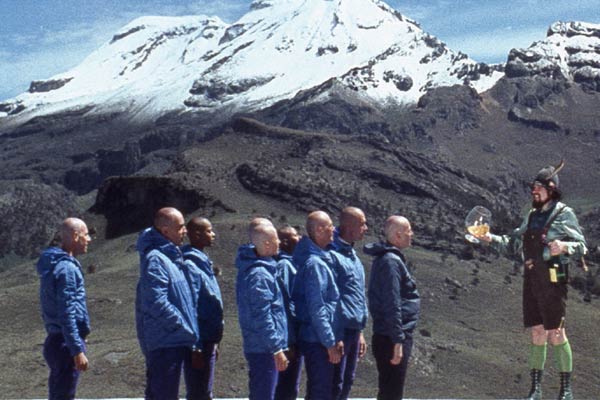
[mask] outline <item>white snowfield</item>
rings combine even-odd
[[[418,24],[379,0],[347,0],[339,2],[316,0],[255,0],[248,13],[230,25],[215,17],[202,16],[168,17],[149,16],[135,19],[116,33],[110,40],[90,55],[77,67],[38,83],[33,90],[1,104],[0,119],[4,123],[24,121],[33,117],[93,105],[93,113],[125,110],[131,118],[141,120],[154,119],[169,111],[230,109],[249,110],[266,107],[280,100],[292,98],[301,91],[349,89],[368,102],[405,104],[414,103],[431,88],[465,83],[467,72],[478,68],[478,64],[467,55],[449,50],[443,42],[423,31]],[[492,87],[504,74],[493,69],[470,78],[468,84],[480,92]],[[18,106],[21,112],[13,112]]]

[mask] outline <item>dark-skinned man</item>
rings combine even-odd
[[[335,365],[333,388],[333,400],[347,400],[354,380],[358,359],[364,356],[367,346],[362,331],[366,325],[368,315],[365,291],[365,278],[364,267],[353,247],[355,242],[362,240],[368,229],[365,214],[361,209],[354,207],[345,207],[339,215],[339,225],[334,234],[334,241],[329,245],[334,259],[333,270],[337,286],[340,293],[341,317],[341,324],[344,331],[343,339],[344,347],[344,353],[339,364]]]
[[[555,363],[560,374],[560,384],[559,400],[572,400],[571,376],[572,368],[572,352],[565,330],[568,266],[571,261],[579,261],[587,252],[585,239],[573,210],[560,201],[562,195],[559,185],[558,173],[564,165],[562,161],[557,167],[549,166],[540,170],[533,180],[531,186],[532,206],[520,226],[508,235],[494,235],[489,233],[477,237],[501,252],[522,255],[524,260],[523,309],[524,326],[531,331],[531,340],[529,362],[531,381],[531,388],[527,400],[540,400],[542,396],[541,382],[546,357],[548,341],[552,346]]]
[[[191,357],[192,348],[198,343],[198,328],[193,293],[186,274],[188,267],[185,263],[180,247],[183,242],[186,232],[183,216],[176,208],[164,207],[156,213],[153,227],[145,229],[140,235],[136,246],[140,256],[140,274],[136,295],[136,327],[141,348],[146,360],[146,399],[177,400],[183,361]]]
[[[221,292],[213,267],[213,262],[205,252],[205,248],[212,246],[216,236],[210,221],[206,218],[194,217],[186,224],[189,245],[183,246],[182,250],[188,270],[191,285],[193,290],[199,333],[199,339],[190,357],[184,361],[184,370],[187,393],[186,400],[212,400],[212,393],[215,365],[218,354],[218,346],[223,336],[223,306]]]
[[[307,376],[307,392],[305,397],[314,400],[331,400],[333,392],[334,365],[340,362],[343,352],[341,320],[339,305],[339,293],[331,267],[333,259],[327,247],[333,240],[334,227],[329,215],[322,211],[314,211],[308,215],[306,226],[307,235],[302,238],[294,250],[293,259],[298,268],[298,272],[294,285],[292,296],[299,325],[298,346],[304,357]]]
[[[243,339],[243,351],[248,364],[249,384],[249,400],[273,400],[279,373],[287,368],[288,362],[285,352],[287,348],[287,322],[281,290],[276,281],[276,256],[279,249],[279,242],[275,228],[270,224],[259,224],[250,230],[251,243],[240,246],[236,260],[238,271],[236,279],[236,298],[238,310],[238,317]]]
[[[378,400],[402,400],[404,385],[413,343],[412,338],[419,316],[420,298],[415,282],[405,260],[403,250],[411,246],[413,232],[408,220],[401,216],[389,216],[384,225],[385,242],[367,244],[364,248],[365,253],[374,257],[370,275],[368,292],[369,308],[373,322],[372,350],[375,357],[378,373]]]
[[[91,240],[86,224],[78,218],[66,218],[60,228],[61,247],[50,247],[43,252],[37,264],[37,269],[40,279],[40,299],[42,315],[47,335],[43,348],[44,357],[50,370],[48,382],[50,400],[74,399],[80,372],[88,370],[85,339],[90,332],[90,326],[83,275],[80,263],[75,257],[85,253]]]
[[[301,237],[295,228],[289,225],[285,225],[277,230],[278,237],[280,241],[280,249],[277,259],[276,279],[282,291],[287,318],[288,328],[288,350],[287,354],[289,362],[288,368],[284,371],[280,372],[276,389],[275,400],[294,400],[297,398],[299,389],[303,359],[296,347],[297,325],[295,311],[291,296],[297,271],[297,267],[294,265],[292,257],[294,250]]]

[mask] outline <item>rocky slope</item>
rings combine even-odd
[[[520,327],[520,273],[511,261],[464,242],[462,225],[465,213],[473,204],[484,204],[493,210],[493,230],[506,231],[515,225],[521,205],[527,201],[525,182],[510,164],[505,172],[484,179],[460,166],[454,166],[432,154],[419,153],[385,139],[281,128],[242,116],[212,138],[181,150],[161,176],[145,175],[107,178],[95,197],[85,196],[80,206],[92,210],[82,215],[95,229],[97,238],[82,259],[86,274],[94,333],[89,338],[91,369],[82,379],[79,394],[85,397],[140,397],[144,386],[143,360],[134,333],[133,308],[139,261],[134,248],[138,228],[150,224],[153,210],[166,204],[179,206],[189,216],[208,216],[214,223],[218,241],[209,251],[221,271],[219,278],[225,301],[226,334],[221,349],[215,384],[216,397],[246,397],[247,369],[243,358],[234,298],[235,272],[233,262],[237,246],[247,241],[247,221],[256,214],[269,217],[278,225],[286,223],[302,227],[306,212],[319,207],[336,216],[341,207],[351,203],[366,210],[370,232],[365,242],[377,240],[385,217],[391,213],[402,213],[411,219],[415,233],[414,248],[407,252],[423,298],[423,312],[416,339],[406,394],[412,398],[518,398],[527,387],[527,341]],[[0,339],[1,391],[9,397],[42,397],[45,392],[46,368],[39,353],[44,334],[39,319],[36,294],[37,282],[32,262],[19,259],[0,272],[2,319],[12,322]],[[600,348],[593,329],[600,321],[597,286],[590,293],[591,303],[586,302],[581,272],[573,271],[576,285],[571,288],[568,327],[577,358],[574,386],[580,398],[593,398],[600,379],[594,367]],[[353,397],[375,396],[376,369],[370,353],[359,365]],[[544,389],[550,397],[557,393],[558,375],[549,362]],[[581,222],[596,231],[595,212]],[[472,146],[484,162],[491,162],[482,149]],[[368,274],[371,260],[361,252],[357,245]],[[418,114],[433,112],[426,108],[441,101],[434,98]],[[23,385],[23,371],[27,371],[27,385]],[[597,264],[591,263],[596,275]]]

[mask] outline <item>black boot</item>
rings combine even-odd
[[[573,396],[571,386],[571,372],[560,372],[560,390],[558,400],[573,400]]]
[[[531,388],[529,393],[525,400],[542,400],[542,390],[541,385],[543,370],[532,369],[530,372],[531,378]]]

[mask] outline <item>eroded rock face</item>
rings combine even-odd
[[[184,102],[187,106],[194,107],[209,106],[215,103],[225,101],[235,95],[245,92],[252,89],[266,84],[275,78],[272,76],[259,78],[246,79],[230,82],[226,82],[214,79],[204,80],[197,80],[190,90],[190,94],[195,95]]]
[[[175,207],[183,213],[188,213],[207,206],[215,201],[210,195],[204,192],[200,185],[200,181],[192,174],[175,174],[167,177],[147,176],[113,177],[106,179],[98,191],[96,202],[92,209],[93,212],[103,214],[107,220],[106,237],[111,238],[124,234],[135,232],[152,225],[154,214],[162,207]]]
[[[19,181],[0,181],[0,218],[6,229],[0,230],[0,257],[11,253],[22,256],[35,256],[52,240],[61,221],[68,216],[77,216],[74,197],[70,192],[57,185],[52,186],[34,182],[30,180],[23,180]]]
[[[465,211],[475,199],[494,210],[499,216],[495,222],[498,226],[503,225],[512,226],[515,222],[504,218],[514,206],[509,196],[519,185],[515,180],[503,179],[482,180],[459,169],[375,137],[356,137],[334,140],[318,133],[311,135],[283,131],[279,128],[252,125],[247,122],[237,126],[239,136],[244,131],[261,138],[264,147],[284,145],[281,141],[295,141],[288,149],[279,148],[280,155],[270,154],[240,163],[235,167],[235,176],[244,189],[253,194],[284,204],[289,204],[304,212],[320,209],[336,214],[344,204],[360,204],[369,218],[372,226],[380,226],[387,217],[399,208],[415,221],[415,226],[419,226],[418,245],[445,252],[460,252],[463,245],[456,233],[456,227],[462,226]],[[253,154],[252,145],[248,145],[247,152]],[[189,162],[196,162],[188,156]]]
[[[563,79],[576,82],[581,85],[585,90],[600,91],[600,24],[592,24],[580,22],[557,22],[550,26],[545,40],[536,42],[526,49],[512,49],[509,54],[506,69],[506,76],[512,78],[537,76],[556,79]]]

